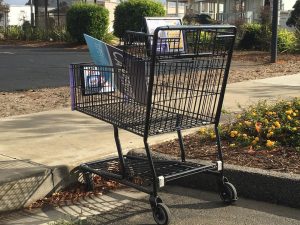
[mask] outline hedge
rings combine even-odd
[[[85,43],[83,34],[85,33],[90,35],[98,39],[103,39],[107,32],[109,24],[109,11],[103,7],[98,5],[82,3],[78,3],[73,5],[67,13],[67,30],[70,34],[73,39],[80,43]]]
[[[158,2],[151,0],[130,0],[125,2],[122,2],[116,7],[114,15],[115,15],[115,18],[113,26],[114,30],[114,33],[117,37],[122,38],[127,30],[140,31],[145,30],[144,17],[159,16],[165,16],[165,10],[162,4]]]

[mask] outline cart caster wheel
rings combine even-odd
[[[84,180],[86,184],[86,190],[89,191],[94,191],[94,186],[93,177],[92,173],[84,173]]]
[[[170,212],[167,206],[163,203],[159,203],[152,209],[153,211],[153,217],[155,221],[158,225],[168,225],[170,222]]]
[[[228,182],[224,182],[222,186],[221,185],[220,197],[223,202],[228,205],[229,205],[235,202],[238,198],[236,189],[232,184]]]

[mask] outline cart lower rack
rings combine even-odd
[[[88,172],[100,175],[100,176],[115,180],[126,185],[136,184],[135,188],[139,189],[147,193],[152,194],[152,176],[151,171],[146,158],[131,156],[124,156],[125,167],[125,171],[122,171],[120,162],[118,157],[109,159],[101,160],[84,164],[81,165],[81,168]],[[161,187],[165,186],[165,183],[177,179],[190,175],[205,171],[212,170],[221,170],[221,167],[218,168],[218,164],[214,165],[204,165],[188,162],[182,162],[167,160],[155,160],[153,161],[157,176],[158,180],[158,186]]]
[[[126,37],[122,60],[111,66],[84,64],[70,64],[70,77],[72,108],[86,114],[109,123],[113,125],[118,157],[84,163],[80,167],[89,188],[93,188],[93,176],[98,175],[127,185],[149,194],[149,199],[154,219],[157,224],[169,224],[171,218],[169,209],[158,195],[158,190],[170,181],[203,172],[211,172],[217,176],[221,199],[227,204],[237,201],[237,192],[234,186],[223,176],[223,161],[218,126],[228,77],[236,31],[236,27],[230,26],[213,25],[215,26],[178,26],[158,27],[151,36],[140,32],[128,32]],[[187,161],[181,130],[201,126],[213,124],[216,136],[216,159],[211,163],[199,164]],[[177,132],[180,149],[180,160],[169,160],[153,159],[148,141],[148,137],[169,132]],[[136,157],[123,154],[119,137],[119,128],[126,130],[142,137],[144,142],[146,157]]]

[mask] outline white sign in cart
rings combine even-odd
[[[178,30],[159,31],[158,36],[158,44],[157,46],[159,47],[158,51],[161,52],[163,47],[163,52],[176,52],[180,51],[180,52],[184,51],[184,44],[183,35],[182,31]],[[146,24],[147,28],[147,33],[151,35],[153,35],[155,30],[157,27],[170,26],[178,26],[182,25],[182,23],[181,18],[173,17],[145,17]],[[174,39],[174,41],[168,41],[166,40],[169,39]]]
[[[113,67],[122,65],[123,57],[123,52],[119,49],[112,46],[102,41],[88,35],[84,34],[85,39],[89,49],[90,54],[96,66],[84,66],[83,70],[85,90],[85,94],[93,94],[110,92],[114,91],[114,76],[113,69],[109,69],[109,67],[113,68]],[[103,70],[97,66],[102,66]]]

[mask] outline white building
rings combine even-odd
[[[8,26],[15,25],[21,26],[24,22],[25,21],[31,21],[31,11],[30,6],[9,5],[9,10],[7,24]],[[33,11],[34,13],[34,10]]]

